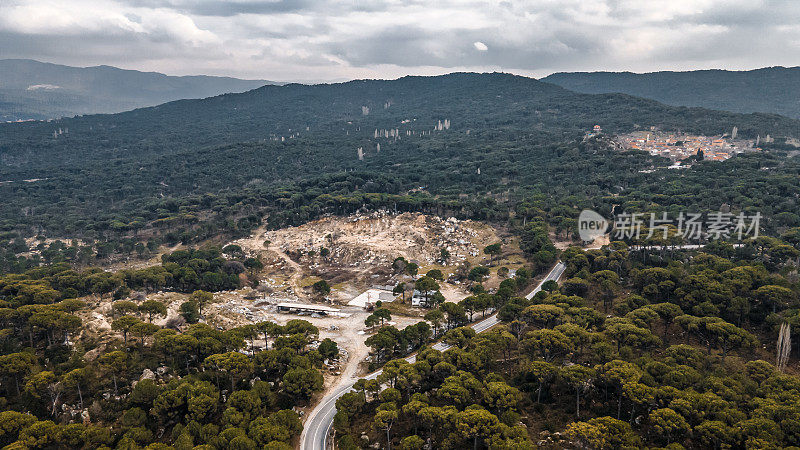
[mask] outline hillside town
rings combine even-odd
[[[736,154],[753,151],[761,151],[758,146],[760,139],[756,141],[738,138],[735,126],[732,133],[719,136],[712,136],[694,135],[676,132],[665,132],[654,129],[646,131],[638,131],[615,137],[622,148],[630,150],[643,150],[654,156],[662,156],[676,162],[691,157],[697,156],[701,152],[703,159],[709,161],[724,161]],[[768,135],[764,140],[771,139]]]

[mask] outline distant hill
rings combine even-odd
[[[683,106],[693,106],[744,113],[757,112],[774,113],[800,119],[800,67],[771,67],[747,71],[705,70],[678,72],[667,71],[641,74],[628,72],[555,73],[541,80],[581,93],[623,93],[656,100],[670,105]]]
[[[262,80],[245,80],[227,77],[197,76],[170,76],[159,73],[120,69],[109,66],[101,66],[81,68],[21,59],[0,59],[0,121],[59,118],[85,114],[115,113],[187,98],[203,98],[226,93],[247,91],[273,82]]]
[[[266,86],[250,91],[200,99],[181,100],[111,115],[91,115],[42,123],[0,124],[0,161],[2,165],[33,168],[39,165],[60,165],[68,162],[84,165],[88,156],[138,159],[151,154],[162,154],[188,150],[193,151],[199,147],[268,140],[298,133],[331,139],[337,149],[345,141],[371,137],[375,128],[425,131],[446,117],[459,130],[545,134],[558,141],[565,135],[575,138],[598,123],[609,132],[625,132],[650,126],[709,134],[722,134],[737,126],[740,136],[800,136],[800,122],[779,115],[761,114],[745,115],[699,108],[672,107],[653,101],[621,94],[586,95],[530,78],[500,73],[454,73],[435,77],[408,76],[395,80],[359,80],[337,84]],[[68,135],[52,136],[60,129],[69,130]],[[362,107],[370,109],[364,116]]]
[[[352,212],[363,200],[349,198],[354,192],[394,194],[421,187],[443,199],[458,200],[468,194],[484,195],[490,188],[501,195],[513,189],[538,189],[565,197],[584,184],[617,192],[629,184],[619,177],[641,177],[641,165],[650,166],[649,157],[614,154],[600,156],[594,151],[602,145],[581,144],[587,131],[597,124],[610,134],[652,127],[713,135],[729,132],[736,125],[740,136],[800,136],[800,121],[773,114],[745,114],[672,106],[624,94],[581,94],[535,79],[500,73],[455,73],[436,77],[405,77],[395,80],[360,80],[337,84],[266,86],[250,91],[195,100],[183,100],[116,114],[91,115],[47,121],[0,124],[0,228],[22,224],[68,234],[78,230],[124,229],[171,217],[193,222],[213,211],[229,218],[228,209],[253,202],[281,206],[268,217],[271,224],[297,224],[323,211]],[[318,206],[308,208],[304,198],[318,198]],[[258,223],[249,209],[247,223]],[[217,227],[202,231],[211,236]],[[477,216],[489,217],[488,209]],[[484,211],[483,202],[474,210]]]

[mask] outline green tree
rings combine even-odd
[[[79,405],[80,409],[83,409],[83,398],[81,386],[85,385],[88,380],[88,371],[84,368],[78,368],[66,373],[62,377],[62,381],[66,387],[75,389],[79,399]]]
[[[141,346],[143,347],[145,343],[145,337],[154,335],[160,328],[160,327],[154,324],[140,321],[139,323],[133,325],[129,330],[129,332],[139,337]]]
[[[145,300],[138,308],[139,311],[147,315],[148,319],[148,322],[152,322],[154,316],[163,317],[167,316],[167,308],[165,304],[161,302],[154,300]]]
[[[472,268],[469,273],[467,277],[470,280],[479,283],[483,282],[490,274],[489,268],[482,266],[477,266]]]
[[[525,368],[525,372],[535,379],[538,385],[537,392],[537,403],[541,402],[543,387],[548,384],[555,378],[559,371],[557,367],[545,361],[534,361]]]
[[[776,313],[779,306],[782,309],[792,305],[796,299],[795,293],[791,290],[782,286],[772,285],[766,285],[758,288],[754,293],[757,300],[762,304],[771,308],[772,313]]]
[[[380,324],[382,321],[379,317],[374,314],[370,314],[370,315],[366,317],[364,321],[365,325],[366,326],[371,329]]]
[[[737,440],[736,432],[734,428],[728,426],[725,422],[716,420],[708,420],[694,427],[693,432],[704,446],[717,450],[724,447],[733,447]]]
[[[377,308],[373,313],[376,317],[380,319],[381,324],[382,324],[386,321],[391,321],[391,311],[385,308]]]
[[[61,394],[62,385],[54,373],[50,371],[42,371],[31,376],[26,383],[25,387],[25,391],[36,398],[43,399],[47,394],[48,407],[52,416],[56,416],[56,407]]]
[[[128,338],[128,334],[133,326],[141,322],[138,318],[131,316],[123,316],[113,321],[112,326],[113,330],[122,332],[124,342],[127,343]]]
[[[486,382],[486,403],[495,411],[500,412],[516,408],[521,398],[519,390],[501,381]]]
[[[422,450],[424,446],[425,442],[422,438],[416,435],[411,435],[404,438],[401,442],[401,450]]]
[[[467,439],[473,440],[473,449],[477,450],[480,439],[488,437],[498,431],[500,424],[498,418],[483,408],[476,407],[474,408],[469,408],[461,412],[456,415],[456,427],[460,435]]]
[[[122,316],[131,314],[139,311],[138,306],[135,302],[131,301],[123,300],[117,300],[112,303],[112,311],[114,316]]]
[[[405,303],[405,298],[406,284],[402,282],[398,282],[395,286],[392,291],[393,295],[397,296],[398,295],[402,295],[402,303]]]
[[[117,376],[126,372],[129,364],[128,355],[122,351],[112,351],[101,356],[100,361],[105,370],[112,375],[115,396],[118,395],[118,389]]]
[[[283,386],[285,390],[289,395],[306,400],[310,398],[314,392],[321,390],[323,386],[323,378],[319,371],[315,369],[294,368],[287,371],[283,377]]]
[[[328,295],[331,291],[329,284],[324,280],[319,280],[312,285],[314,292],[322,296]]]
[[[754,335],[730,323],[722,322],[709,323],[706,328],[711,335],[717,346],[722,352],[723,363],[729,350],[736,348],[751,348],[757,344],[757,340]]]
[[[500,255],[502,252],[502,248],[501,243],[497,243],[486,246],[483,250],[484,253],[491,256],[491,260],[494,261],[496,257]]]
[[[621,409],[623,394],[623,386],[627,383],[633,383],[638,382],[642,375],[641,370],[633,364],[622,360],[614,360],[595,368],[599,376],[599,379],[616,390],[618,399],[617,410],[617,419],[619,419],[621,414]]]
[[[429,322],[430,322],[434,333],[434,338],[438,333],[438,331],[445,319],[444,314],[441,310],[437,309],[428,312],[425,314],[424,319]]]
[[[660,303],[649,305],[649,308],[656,312],[659,316],[663,324],[663,334],[662,339],[668,346],[668,332],[670,325],[674,322],[675,318],[683,314],[683,312],[678,305],[671,303]]]
[[[200,320],[200,315],[199,306],[197,302],[193,300],[188,301],[184,302],[180,305],[179,310],[180,315],[185,319],[187,323],[192,324],[196,323]]]
[[[432,269],[427,272],[425,276],[437,281],[441,281],[444,280],[444,275],[441,270],[437,269]]]
[[[237,352],[228,352],[221,354],[215,354],[207,357],[204,362],[204,365],[213,370],[227,374],[230,380],[231,386],[231,392],[235,391],[236,381],[243,378],[247,375],[252,372],[254,367],[252,361],[244,354]]]
[[[376,428],[385,431],[387,440],[387,449],[391,450],[391,441],[390,430],[399,417],[396,409],[386,409],[379,409],[375,414],[373,422]]]
[[[62,429],[51,420],[39,421],[32,424],[28,427],[22,430],[19,434],[19,442],[26,448],[52,448],[58,446],[62,439]]]
[[[564,309],[558,306],[545,304],[530,305],[522,311],[522,319],[526,322],[535,326],[542,327],[552,327],[558,324],[562,319],[564,315]]]
[[[21,431],[36,422],[37,422],[37,418],[31,414],[18,412],[16,411],[8,410],[6,411],[0,412],[0,442],[5,443],[10,443],[16,441]]]
[[[435,280],[427,276],[423,276],[418,279],[415,283],[415,288],[422,293],[425,299],[426,306],[429,306],[429,297],[432,291],[437,291],[441,288]]]
[[[332,340],[326,337],[320,344],[318,348],[319,353],[325,358],[328,359],[335,358],[339,353],[338,345]]]
[[[191,293],[190,300],[195,302],[198,311],[198,315],[202,316],[202,312],[203,308],[214,301],[214,295],[210,292],[205,291],[201,290],[197,290]]]
[[[529,352],[539,355],[545,362],[551,362],[557,356],[563,355],[573,350],[572,344],[568,338],[562,333],[556,330],[548,329],[541,329],[527,333],[525,339],[521,343]]]
[[[651,412],[648,418],[648,421],[654,432],[664,438],[667,443],[671,443],[674,439],[679,438],[690,431],[690,427],[685,418],[670,408],[661,408]]]
[[[16,395],[20,395],[20,381],[24,376],[32,371],[36,363],[36,357],[31,353],[23,352],[0,355],[0,374],[3,378],[12,380],[15,387]],[[4,383],[6,386],[6,390],[9,397],[11,397],[10,388],[10,383]]]
[[[566,384],[575,390],[576,396],[576,418],[580,419],[580,395],[591,387],[592,381],[596,375],[596,372],[591,368],[575,364],[574,364],[563,368],[559,372],[559,378]]]
[[[641,445],[641,440],[633,431],[629,423],[608,417],[598,417],[585,422],[575,422],[569,425],[566,430],[567,436],[586,447],[601,450],[607,450],[625,448],[639,448]]]

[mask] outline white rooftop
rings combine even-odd
[[[365,307],[367,302],[374,304],[379,300],[383,302],[390,302],[394,300],[394,295],[388,291],[380,289],[368,289],[351,300],[347,305],[352,306]]]

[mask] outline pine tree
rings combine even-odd
[[[777,351],[776,366],[779,371],[783,372],[788,362],[791,350],[791,336],[790,325],[784,322],[781,326],[778,336],[777,345]]]

